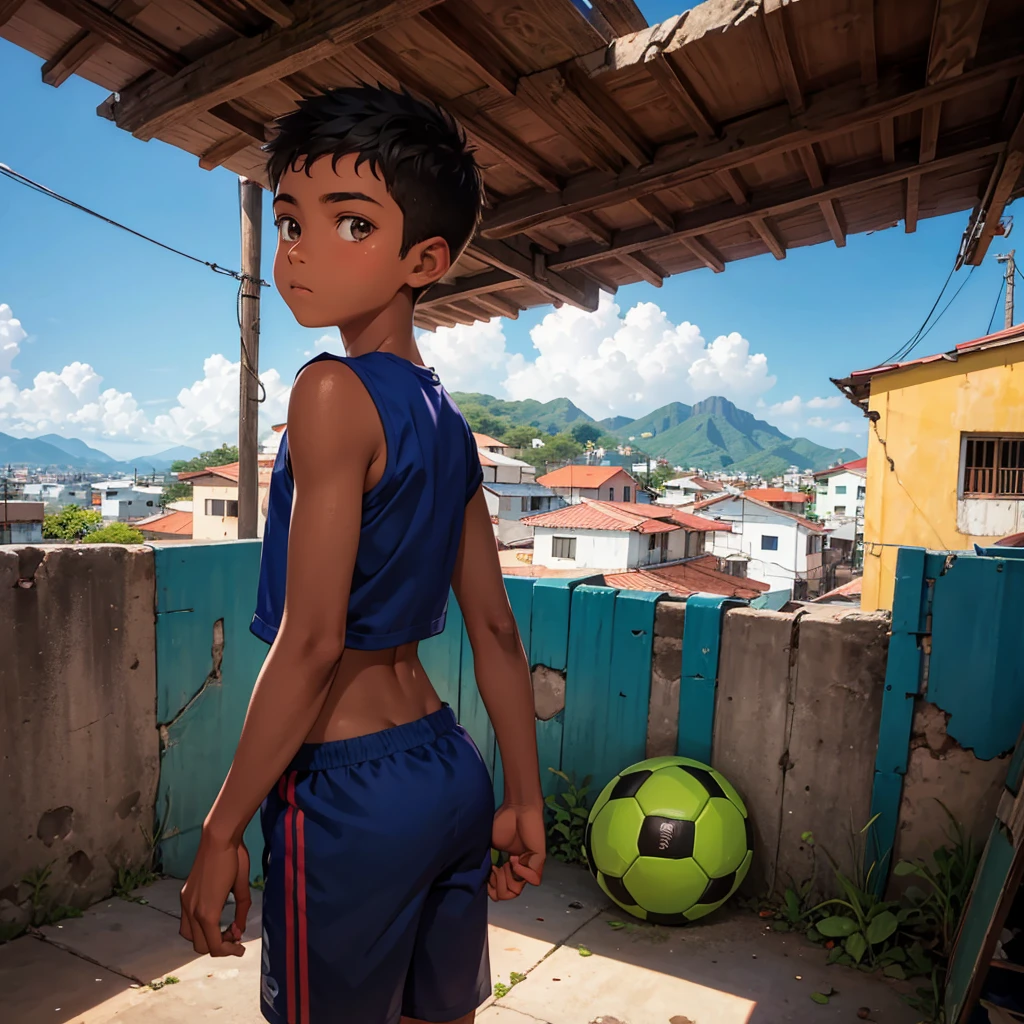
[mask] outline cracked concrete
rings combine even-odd
[[[822,951],[799,938],[767,931],[762,921],[746,912],[726,911],[687,929],[653,928],[612,911],[587,872],[551,862],[543,885],[515,901],[491,905],[490,933],[492,981],[509,985],[512,973],[525,977],[500,999],[488,999],[477,1016],[481,1024],[779,1024],[853,1020],[859,1007],[868,1006],[878,1024],[914,1024],[916,1016],[901,1002],[897,986],[880,978],[825,965]],[[262,1024],[258,1001],[261,893],[255,892],[244,958],[198,958],[178,935],[179,882],[167,878],[134,894],[146,902],[103,900],[84,915],[0,946],[0,989],[4,994],[4,1024],[190,1024],[198,1020],[220,1024]],[[827,1007],[812,1005],[810,993],[839,989]]]

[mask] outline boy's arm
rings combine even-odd
[[[293,389],[288,414],[288,444],[295,484],[289,540],[285,607],[280,630],[256,682],[233,763],[204,825],[199,852],[183,892],[182,934],[201,952],[222,953],[240,951],[222,942],[217,923],[234,880],[249,893],[240,866],[229,872],[229,861],[237,859],[243,831],[300,747],[320,713],[344,650],[344,634],[352,577],[358,545],[365,474],[379,447],[380,425],[374,404],[354,373],[341,363],[324,361],[303,370]]]
[[[466,508],[462,538],[453,576],[453,587],[460,606],[473,652],[477,685],[491,721],[501,755],[505,790],[504,803],[495,819],[494,845],[514,855],[510,868],[492,874],[492,895],[501,898],[519,894],[523,878],[538,884],[545,855],[543,804],[536,739],[536,721],[530,668],[504,586],[493,530],[482,489],[478,489]]]

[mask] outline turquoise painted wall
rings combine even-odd
[[[216,544],[156,547],[157,610],[157,701],[162,740],[157,814],[167,825],[160,851],[165,872],[184,878],[194,858],[203,821],[230,765],[253,686],[268,648],[248,632],[258,575],[260,545],[257,540]],[[594,793],[621,769],[645,756],[656,601],[662,595],[587,585],[585,580],[508,578],[504,581],[531,666],[544,666],[566,674],[566,707],[551,720],[537,723],[540,766],[546,793],[558,791],[563,784],[548,768],[561,769],[580,780],[591,774]],[[503,776],[493,730],[477,688],[473,655],[460,609],[452,595],[445,632],[420,644],[420,658],[442,699],[452,706],[493,772],[496,803],[502,798]],[[245,834],[255,876],[259,874],[262,840],[255,820]]]

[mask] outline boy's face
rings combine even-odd
[[[404,217],[402,211],[365,160],[356,171],[356,154],[341,157],[332,168],[332,156],[319,157],[310,167],[283,173],[274,202],[274,216],[279,232],[274,264],[274,282],[299,324],[313,329],[334,326],[341,328],[371,319],[386,307],[404,287],[421,288],[439,279],[449,270],[450,257],[447,244],[439,237],[418,243],[401,259]]]

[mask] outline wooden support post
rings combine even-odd
[[[239,424],[238,539],[250,539],[258,537],[258,412],[259,328],[262,208],[263,190],[258,182],[240,177],[239,188],[241,231],[241,271],[244,276],[241,285],[241,347]]]

